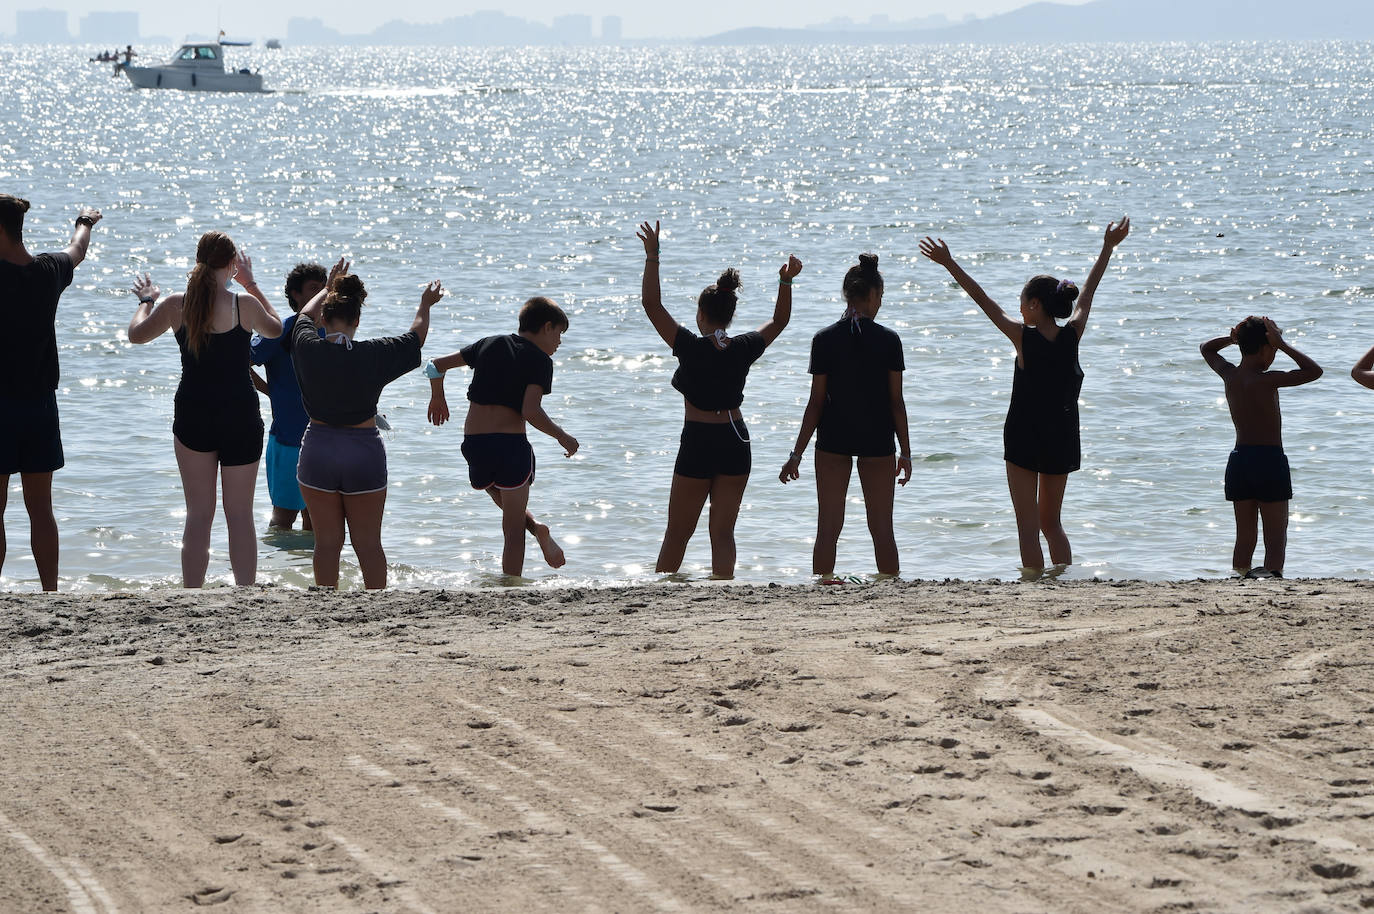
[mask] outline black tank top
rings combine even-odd
[[[240,326],[237,293],[233,301],[234,326],[228,331],[208,334],[199,355],[192,353],[188,344],[188,336],[184,325],[175,332],[181,355],[182,374],[175,398],[176,405],[190,407],[203,404],[222,408],[240,405],[255,412],[258,408],[257,395],[252,383],[249,368],[251,361],[251,334]]]

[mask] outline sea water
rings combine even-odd
[[[1014,312],[1021,284],[1035,272],[1085,279],[1108,221],[1129,213],[1134,226],[1103,280],[1081,349],[1083,469],[1070,478],[1063,511],[1080,577],[1171,579],[1228,574],[1234,522],[1220,482],[1233,435],[1219,384],[1196,349],[1250,313],[1271,315],[1328,372],[1317,384],[1283,392],[1286,446],[1294,469],[1288,573],[1364,577],[1372,575],[1374,395],[1350,381],[1347,370],[1374,341],[1369,311],[1374,284],[1374,48],[1337,43],[1024,47],[456,49],[245,49],[229,63],[262,69],[271,95],[138,91],[75,48],[0,47],[0,189],[32,200],[25,236],[32,251],[62,248],[80,204],[105,212],[56,320],[63,374],[58,396],[68,465],[54,477],[64,590],[176,585],[184,509],[170,429],[180,363],[170,335],[138,347],[127,342],[132,276],[149,270],[165,292],[182,289],[201,232],[225,230],[253,257],[255,273],[283,314],[282,278],[296,261],[350,259],[370,290],[361,336],[404,332],[425,281],[441,278],[450,294],[435,308],[426,355],[445,354],[483,335],[514,331],[516,308],[531,295],[551,295],[572,317],[545,407],[583,446],[573,459],[532,431],[539,464],[530,504],[564,542],[570,562],[556,574],[543,566],[531,540],[526,573],[541,586],[653,580],[683,408],[669,381],[675,362],[640,310],[640,220],[663,220],[663,301],[691,327],[696,294],[728,265],[744,276],[735,330],[753,329],[771,316],[778,267],[790,253],[803,259],[791,326],[751,371],[743,408],[753,439],[754,469],[736,530],[741,581],[808,581],[816,502],[809,454],[798,483],[778,484],[808,393],[809,337],[841,314],[841,275],[863,250],[878,252],[888,287],[879,319],[902,335],[915,474],[895,498],[903,577],[1016,577],[1019,554],[1000,447],[1014,350],[940,269],[917,255],[919,238],[939,235],[995,299]],[[500,521],[486,494],[470,490],[459,449],[466,377],[460,369],[447,379],[453,424],[426,425],[427,382],[417,370],[384,391],[390,478],[383,537],[395,586],[476,586],[499,580]],[[17,476],[10,478],[5,589],[36,588]],[[309,548],[290,537],[262,542],[258,578],[302,587],[310,582]],[[856,477],[837,570],[870,573],[874,565]],[[710,571],[704,516],[683,570],[701,579]],[[230,580],[222,520],[216,519],[210,579]],[[254,506],[263,530],[271,507],[261,481]],[[346,549],[345,586],[360,586]]]

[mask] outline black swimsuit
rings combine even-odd
[[[1022,326],[1021,364],[1016,364],[1010,403],[1004,427],[1004,459],[1017,466],[1040,473],[1059,475],[1079,470],[1081,459],[1078,402],[1083,376],[1078,360],[1078,334],[1072,326],[1064,325],[1052,342],[1033,327]]]
[[[217,452],[220,465],[233,466],[255,463],[261,458],[265,428],[259,410],[258,397],[250,376],[251,334],[239,325],[238,295],[234,295],[234,326],[229,331],[208,334],[199,356],[190,352],[185,325],[178,329],[175,336],[181,351],[182,375],[175,395],[173,433],[189,449],[200,452]]]

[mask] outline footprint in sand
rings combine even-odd
[[[1333,863],[1329,864],[1319,863],[1314,863],[1309,867],[1315,874],[1325,879],[1348,879],[1357,876],[1361,871],[1359,867],[1345,863]]]
[[[195,905],[200,906],[218,905],[229,901],[233,891],[222,887],[207,887],[187,896]]]

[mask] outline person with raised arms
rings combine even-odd
[[[11,474],[20,474],[24,503],[30,522],[30,544],[43,591],[58,589],[59,537],[52,501],[53,473],[65,465],[56,394],[60,374],[55,324],[60,296],[73,280],[75,268],[85,260],[93,227],[102,219],[99,210],[84,207],[78,213],[68,246],[61,252],[30,254],[23,240],[24,215],[31,208],[28,200],[0,193],[0,309],[12,344],[0,369],[0,405],[7,427],[0,439],[0,570],[4,565],[7,544],[4,523]]]
[[[173,430],[176,456],[187,510],[181,553],[183,586],[201,588],[206,575],[219,476],[228,535],[231,568],[237,585],[249,585],[256,581],[257,547],[252,508],[264,430],[251,377],[250,344],[252,332],[276,337],[281,331],[280,319],[253,278],[251,261],[226,234],[214,230],[201,236],[186,289],[159,300],[160,290],[148,273],[136,280],[132,290],[140,301],[126,334],[131,343],[148,343],[171,329],[181,352],[182,375],[175,395]],[[237,280],[247,295],[228,291],[229,280]]]
[[[792,305],[792,283],[803,267],[794,255],[780,268],[778,291],[773,316],[756,330],[732,336],[726,332],[735,314],[740,276],[732,267],[698,295],[695,320],[700,336],[677,323],[662,303],[659,273],[660,225],[644,222],[637,235],[646,249],[641,303],[652,325],[680,362],[671,383],[684,397],[684,424],[669,497],[667,527],[655,571],[677,573],[707,498],[711,504],[709,519],[713,578],[733,579],[736,562],[735,526],[751,468],[751,441],[740,409],[749,368],[788,326]]]
[[[387,568],[381,533],[388,483],[387,455],[377,424],[377,403],[385,386],[420,365],[421,349],[429,331],[431,308],[444,294],[438,279],[426,284],[409,330],[401,335],[363,340],[356,339],[367,291],[361,279],[349,271],[350,264],[342,258],[331,270],[326,289],[319,291],[297,316],[288,346],[309,421],[302,440],[296,476],[314,528],[313,574],[317,586],[338,587],[340,559],[347,529],[367,590],[386,586]]]
[[[1040,534],[1048,543],[1051,563],[1062,568],[1072,563],[1071,545],[1062,523],[1062,504],[1069,474],[1081,468],[1081,453],[1078,402],[1083,376],[1078,358],[1079,342],[1086,331],[1095,293],[1114,250],[1130,233],[1129,217],[1107,226],[1100,252],[1081,291],[1074,282],[1043,274],[1032,277],[1024,286],[1019,299],[1020,320],[1011,316],[957,263],[943,239],[926,238],[918,244],[922,255],[943,267],[1013,345],[1016,355],[1012,391],[1004,429],[1004,460],[1017,529],[1023,574],[1038,575],[1045,569]]]
[[[565,312],[551,300],[541,296],[527,300],[518,313],[518,333],[486,337],[424,365],[432,389],[427,418],[438,427],[451,417],[444,390],[444,375],[450,369],[467,366],[474,370],[467,394],[469,402],[461,450],[469,466],[471,488],[486,491],[501,511],[503,536],[502,573],[516,579],[523,573],[526,531],[535,537],[550,568],[561,568],[566,557],[547,526],[538,522],[528,508],[531,486],[535,478],[535,455],[527,437],[527,424],[555,439],[570,458],[577,452],[580,443],[549,417],[542,406],[542,398],[552,391],[553,356],[570,324]]]

